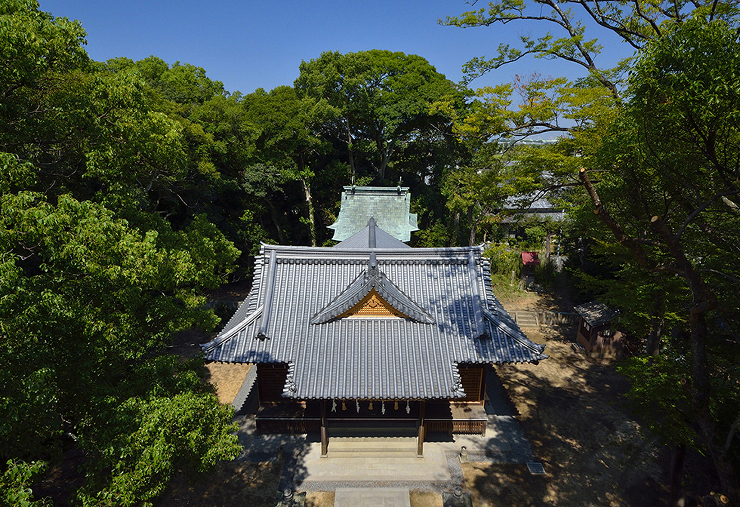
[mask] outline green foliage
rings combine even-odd
[[[34,169],[33,165],[27,162],[20,162],[16,156],[12,154],[0,152],[0,194],[10,193],[32,185],[34,182]]]
[[[513,248],[505,244],[492,244],[484,251],[483,255],[489,259],[491,263],[491,275],[499,275],[511,278],[511,273],[515,272],[517,281],[521,272],[521,250]]]
[[[419,248],[423,248],[444,247],[450,243],[450,235],[448,227],[438,221],[429,227],[424,228],[414,233],[413,237],[414,247]]]
[[[4,472],[0,477],[0,506],[5,507],[40,507],[51,505],[51,502],[46,499],[33,501],[33,492],[30,487],[35,477],[44,472],[46,465],[44,462],[32,462],[28,463],[12,459],[7,461]]]
[[[407,157],[416,158],[415,146],[444,142],[438,138],[439,133],[448,131],[449,118],[431,106],[438,101],[459,103],[462,96],[455,86],[421,57],[397,52],[371,50],[343,55],[336,52],[325,52],[318,58],[301,64],[299,77],[294,84],[300,96],[323,100],[331,114],[326,117],[331,120],[323,123],[322,130],[331,140],[345,148],[353,176],[361,177],[371,173],[379,183],[386,179],[386,169]]]
[[[729,438],[736,415],[738,379],[727,366],[727,357],[737,359],[737,353],[723,345],[717,337],[737,333],[740,311],[736,296],[740,277],[737,250],[740,234],[740,216],[737,205],[740,138],[739,105],[740,41],[736,30],[726,23],[697,16],[666,28],[661,35],[644,48],[632,71],[628,91],[629,99],[611,124],[603,141],[584,159],[584,166],[593,168],[595,183],[582,176],[591,199],[577,215],[583,230],[594,239],[594,251],[604,258],[612,257],[611,281],[582,276],[590,286],[600,286],[606,300],[617,302],[625,311],[625,325],[641,337],[652,339],[662,331],[663,341],[655,359],[636,360],[625,372],[633,379],[633,400],[644,407],[648,423],[674,443],[690,443],[711,456],[724,489],[734,498],[740,498],[734,464],[739,451],[737,442]],[[676,383],[683,377],[687,386],[685,403],[676,395]],[[660,426],[675,426],[675,433]]]
[[[624,361],[617,369],[630,380],[629,399],[637,414],[644,418],[651,430],[662,438],[666,443],[681,444],[696,446],[696,432],[692,427],[691,402],[688,387],[687,372],[691,370],[685,356],[668,357],[661,355],[645,357],[632,357]]]
[[[549,289],[553,288],[557,282],[560,276],[556,269],[555,263],[553,262],[551,257],[547,262],[543,259],[541,263],[535,267],[535,280],[537,284]]]
[[[3,2],[0,8],[0,50],[4,64],[0,70],[0,90],[4,97],[0,112],[0,411],[0,456],[10,460],[2,479],[2,498],[10,505],[31,505],[28,485],[41,470],[39,458],[52,459],[60,453],[62,432],[73,434],[88,457],[86,482],[78,496],[81,503],[133,505],[152,500],[176,470],[202,472],[217,460],[231,458],[238,452],[230,408],[221,407],[204,382],[201,361],[182,363],[161,353],[175,331],[197,326],[210,330],[219,320],[203,307],[204,291],[216,288],[227,279],[240,252],[208,218],[218,215],[208,201],[214,188],[226,189],[240,171],[219,159],[245,160],[244,154],[231,148],[233,139],[250,133],[237,120],[236,103],[219,97],[223,86],[206,78],[203,70],[185,64],[169,67],[153,58],[139,65],[122,58],[105,65],[91,63],[82,48],[84,33],[79,24],[39,12],[36,2]],[[223,120],[209,130],[181,115],[203,106],[198,120],[217,110]]]
[[[134,375],[112,389],[100,393],[93,408],[112,423],[101,428],[94,426],[98,422],[91,418],[85,423],[91,425],[86,434],[84,445],[96,450],[97,458],[88,468],[88,483],[78,494],[78,499],[84,506],[114,503],[118,505],[136,505],[153,499],[162,492],[170,477],[180,469],[195,475],[210,469],[217,461],[232,458],[240,449],[236,439],[232,407],[220,404],[202,379],[201,363],[196,360],[183,364],[174,356],[159,356],[148,360],[137,368]]]

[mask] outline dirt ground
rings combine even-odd
[[[244,380],[251,366],[246,364],[210,363],[205,366],[209,372],[210,381],[216,388],[217,395],[221,404],[232,403]]]
[[[532,446],[535,459],[543,464],[546,474],[541,476],[531,475],[525,465],[496,465],[484,463],[470,463],[463,467],[465,484],[472,492],[475,505],[480,507],[498,505],[519,506],[542,505],[597,506],[628,506],[643,507],[663,505],[668,492],[661,483],[664,475],[661,465],[667,459],[660,447],[642,431],[639,424],[630,418],[622,398],[629,385],[614,369],[614,364],[606,360],[591,359],[576,351],[554,331],[542,332],[526,329],[527,334],[534,342],[547,344],[546,352],[550,358],[535,365],[505,365],[496,368]]]
[[[251,366],[247,364],[237,364],[210,362],[205,365],[208,372],[206,379],[216,387],[216,394],[222,404],[232,403],[237,393],[241,387]],[[195,329],[191,329],[177,334],[169,352],[183,357],[192,358],[201,352],[199,345],[211,340],[215,333],[208,333]]]
[[[275,503],[276,495],[282,470],[282,465],[278,463],[249,463],[223,462],[218,464],[213,474],[198,481],[192,481],[181,475],[174,478],[163,495],[155,504],[158,507],[205,506],[267,506],[272,507]]]
[[[544,465],[545,475],[531,475],[525,465],[496,465],[485,463],[471,463],[463,466],[465,487],[471,490],[475,504],[480,507],[498,505],[519,506],[542,505],[595,506],[660,506],[666,504],[667,490],[664,484],[664,468],[667,458],[665,450],[643,432],[638,422],[630,418],[624,395],[629,387],[627,380],[617,373],[615,360],[591,358],[570,348],[576,332],[574,325],[557,328],[523,328],[532,341],[546,345],[545,353],[551,357],[537,364],[500,365],[496,370],[532,446],[535,458]],[[508,311],[531,309],[558,311],[573,311],[568,301],[549,294],[522,293],[503,303]]]

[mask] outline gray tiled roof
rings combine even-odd
[[[532,193],[519,196],[514,196],[507,198],[504,205],[504,209],[508,212],[504,218],[502,223],[515,223],[521,220],[527,216],[536,216],[541,219],[548,218],[553,221],[563,221],[565,218],[565,210],[560,207],[556,207],[545,197],[536,193]]]
[[[348,249],[295,247],[264,245],[256,263],[253,288],[243,304],[217,337],[203,346],[207,359],[228,362],[285,362],[290,366],[284,396],[301,399],[406,399],[455,398],[463,396],[457,364],[531,362],[546,358],[544,347],[529,341],[493,294],[487,260],[482,259],[480,247],[433,249]],[[392,317],[348,317],[311,323],[312,319],[366,275],[371,253],[375,254],[378,269],[404,297],[428,314],[432,320],[428,322]]]
[[[616,316],[618,312],[597,300],[581,305],[573,307],[574,309],[590,326],[596,326],[608,322]]]
[[[365,249],[369,248],[369,234],[370,226],[365,226],[364,228],[333,247],[339,249]],[[389,234],[379,227],[375,227],[376,235],[376,248],[412,248]]]
[[[410,195],[407,187],[361,187],[345,186],[341,196],[341,203],[340,212],[336,222],[328,227],[335,230],[332,240],[343,241],[365,227],[369,218],[374,217],[379,227],[398,240],[405,242],[410,241],[410,233],[418,229],[416,214],[409,213],[410,207]]]

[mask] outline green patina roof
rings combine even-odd
[[[328,228],[335,230],[332,240],[343,241],[366,227],[370,218],[374,218],[378,227],[397,239],[404,242],[410,241],[410,232],[418,230],[417,215],[410,213],[410,195],[407,187],[359,187],[345,186],[341,198],[341,207],[337,221]]]

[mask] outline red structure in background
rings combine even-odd
[[[528,252],[522,251],[521,255],[523,267],[522,268],[522,276],[526,281],[530,283],[534,281],[535,269],[540,263],[538,256],[538,252]]]
[[[527,267],[531,266],[532,268],[535,266],[539,266],[540,262],[538,256],[538,252],[526,252],[522,251],[521,254],[523,265]]]

